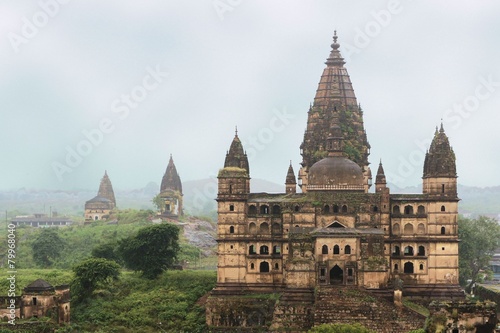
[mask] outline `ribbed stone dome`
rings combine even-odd
[[[364,177],[361,167],[356,163],[344,157],[338,156],[324,158],[317,162],[309,169],[308,182],[308,188],[312,190],[331,189],[362,190],[364,185]]]

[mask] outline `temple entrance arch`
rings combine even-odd
[[[344,282],[344,275],[343,277],[344,271],[337,265],[335,265],[330,271],[330,284],[343,284]]]

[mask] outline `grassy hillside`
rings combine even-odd
[[[99,245],[106,243],[115,242],[136,233],[139,229],[152,224],[148,219],[148,211],[125,210],[117,212],[120,223],[111,225],[104,222],[94,222],[89,225],[80,225],[76,224],[68,227],[56,228],[57,232],[66,244],[62,255],[54,264],[51,268],[70,269],[75,265],[85,259],[90,257],[92,249]],[[33,241],[41,231],[41,228],[23,227],[16,228],[16,268],[38,268],[33,259],[33,253],[31,245]],[[180,242],[181,250],[178,256],[179,262],[187,262],[191,263],[191,267],[199,267],[200,258],[203,257],[202,252],[198,247],[189,244],[181,232]],[[6,260],[7,242],[5,236],[1,237],[0,248],[0,267],[5,266]],[[203,262],[213,266],[213,258],[204,258]],[[208,223],[203,220],[198,223]],[[5,228],[5,224],[1,227]]]
[[[215,286],[216,278],[216,271],[170,271],[164,272],[157,280],[149,280],[142,278],[137,274],[123,270],[119,280],[109,284],[105,290],[97,290],[91,297],[81,304],[71,303],[71,325],[56,331],[60,333],[76,332],[81,333],[93,332],[102,333],[132,333],[139,332],[144,333],[163,332],[182,333],[180,332],[198,333],[207,332],[204,309],[197,304],[198,300]],[[72,278],[72,271],[66,270],[46,269],[20,269],[17,274],[17,285],[19,290],[36,279],[41,278],[54,285],[69,284]],[[0,288],[7,290],[7,280],[3,278],[0,282]],[[41,317],[41,321],[47,320]]]
[[[108,290],[97,291],[94,298],[85,303],[72,306],[72,326],[76,332],[102,332],[111,333],[116,332],[125,333],[140,332],[144,333],[163,332],[181,333],[182,332],[198,333],[206,332],[204,309],[196,304],[199,299],[216,285],[216,271],[167,271],[156,280],[146,280],[133,273],[128,272],[122,275],[119,281],[110,286]]]

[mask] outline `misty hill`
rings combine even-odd
[[[0,211],[9,211],[9,216],[22,214],[47,213],[56,211],[61,215],[72,215],[83,216],[85,202],[96,195],[97,190],[77,190],[69,191],[47,190],[38,190],[22,188],[17,190],[5,191],[0,191]],[[459,205],[459,213],[467,215],[487,215],[493,217],[498,217],[500,213],[500,186],[489,187],[483,188],[459,185],[458,190],[461,201]],[[184,206],[187,212],[192,215],[209,215],[213,216],[216,209],[217,178],[210,178],[201,180],[187,181],[183,182],[184,200]],[[141,189],[125,190],[115,189],[115,194],[119,208],[124,209],[128,208],[139,209],[153,209],[152,199],[159,191],[159,184],[151,182]],[[258,179],[251,179],[251,192],[284,193],[284,185]],[[421,193],[421,186],[400,188],[393,184],[388,184],[392,193]]]

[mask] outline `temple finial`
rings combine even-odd
[[[238,130],[236,125],[235,128],[235,136],[238,136]]]
[[[334,36],[333,37],[334,43],[337,43],[337,37],[338,39],[337,33],[336,29],[335,31],[334,29]]]

